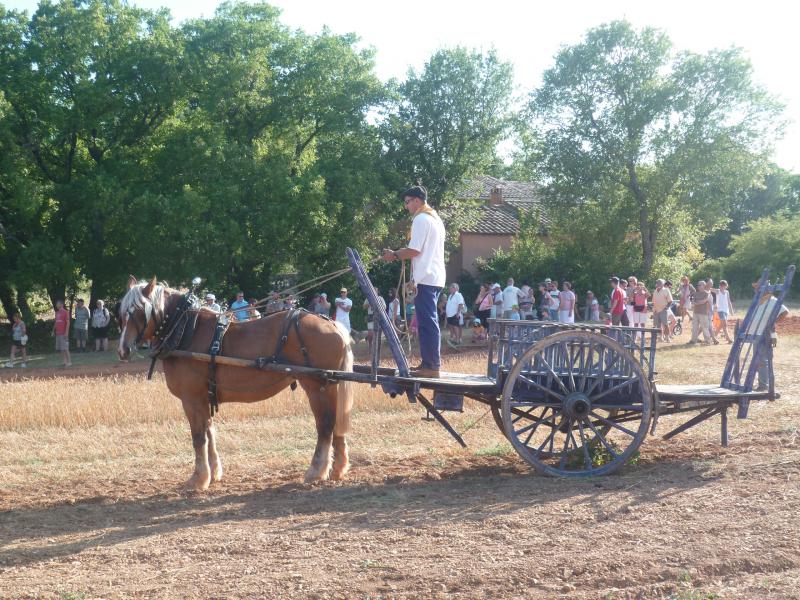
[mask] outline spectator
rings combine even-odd
[[[394,288],[390,288],[388,294],[387,314],[393,325],[398,329],[401,325],[401,306],[400,301]]]
[[[476,299],[477,308],[476,313],[477,317],[480,321],[481,325],[485,327],[488,322],[488,320],[491,316],[491,310],[493,301],[493,297],[488,283],[483,283]]]
[[[207,293],[205,297],[205,303],[202,308],[218,313],[220,313],[221,309],[220,305],[216,303],[215,295],[212,293]]]
[[[363,304],[363,308],[367,310],[367,339],[370,350],[371,349],[374,337],[375,323],[375,317],[373,309],[367,298]],[[382,312],[386,312],[387,307],[384,298],[380,295],[380,291],[378,287],[375,287],[379,308]]]
[[[630,276],[627,280],[625,289],[626,295],[626,313],[630,326],[636,326],[633,307],[634,307],[634,294],[638,284],[638,279],[634,276]]]
[[[709,277],[706,281],[706,291],[710,294],[709,311],[708,317],[709,321],[709,331],[713,344],[719,344],[719,341],[716,336],[714,324],[714,317],[716,310],[716,297],[717,291],[714,287],[713,279]]]
[[[619,284],[619,288],[623,295],[623,306],[624,310],[621,316],[621,325],[626,326],[630,326],[631,322],[628,318],[628,314],[627,307],[629,306],[627,302],[627,281],[624,279],[620,279]]]
[[[698,284],[691,299],[692,305],[694,309],[694,317],[692,321],[692,336],[688,344],[696,344],[699,340],[699,333],[702,332],[706,344],[711,344],[708,316],[708,304],[711,299],[710,295],[705,288],[705,282],[701,280]]]
[[[243,291],[239,290],[236,294],[236,300],[231,304],[231,308],[234,312],[234,318],[238,321],[247,321],[250,317],[250,312],[247,308],[251,305],[245,300]]]
[[[448,344],[452,346],[462,344],[462,316],[465,310],[465,301],[457,283],[451,283],[449,289],[450,294],[447,298],[445,309],[445,313],[449,334]]]
[[[107,351],[108,343],[108,331],[110,323],[110,312],[105,308],[103,300],[97,300],[96,304],[96,308],[92,311],[91,324],[95,341],[95,352]]]
[[[558,286],[557,281],[552,281],[546,278],[546,282],[548,285],[548,293],[550,297],[549,308],[549,312],[550,320],[554,321],[558,321],[558,315],[560,303]]]
[[[55,336],[55,348],[57,352],[60,352],[62,360],[62,369],[71,366],[71,359],[69,351],[69,346],[68,335],[70,324],[70,314],[64,307],[64,302],[58,299],[56,303],[55,317],[52,335]]]
[[[506,319],[510,318],[513,306],[519,304],[521,297],[521,290],[514,285],[514,278],[508,278],[507,282],[507,286],[502,293],[502,318]]]
[[[314,310],[315,313],[329,318],[331,305],[327,298],[327,294],[324,292],[320,292]]]
[[[592,291],[587,291],[586,300],[586,305],[584,317],[584,321],[600,321],[600,316],[599,303]]]
[[[267,315],[285,310],[285,305],[277,291],[271,291],[270,294],[270,299],[265,308],[265,311]]]
[[[521,316],[519,306],[517,305],[513,305],[512,307],[512,311],[509,318],[512,320],[521,320]]]
[[[691,319],[691,315],[689,312],[692,308],[692,301],[691,299],[696,290],[690,282],[688,277],[684,275],[681,278],[681,285],[679,289],[678,316],[687,316]]]
[[[547,283],[539,283],[540,301],[538,311],[539,320],[550,320],[550,314],[549,309],[550,301],[550,297]]]
[[[501,289],[499,283],[494,283],[491,290],[492,295],[492,299],[491,318],[502,318],[503,313],[502,310],[503,298]]]
[[[320,295],[319,293],[315,293],[310,301],[306,309],[307,310],[312,313],[316,313],[316,307],[319,301]]]
[[[471,341],[474,343],[482,342],[487,340],[486,328],[480,318],[474,318],[472,325],[472,336]]]
[[[536,314],[534,308],[535,299],[533,289],[526,280],[520,290],[520,299],[519,306],[522,319],[531,320],[536,318]]]
[[[652,295],[653,303],[653,315],[654,327],[661,331],[661,340],[665,342],[670,342],[671,338],[668,312],[673,300],[672,296],[668,288],[664,286],[665,281],[659,278],[656,282],[656,286]]]
[[[351,330],[351,326],[349,314],[352,308],[352,300],[348,296],[348,292],[347,288],[343,287],[340,290],[340,297],[335,299],[335,320],[343,325],[349,333]]]
[[[625,312],[625,295],[620,286],[620,281],[618,277],[614,276],[610,278],[610,281],[612,290],[609,309],[611,316],[611,321],[612,325],[619,326],[622,321],[622,317]]]
[[[256,308],[258,305],[258,300],[254,298],[250,298],[249,305],[248,314],[250,319],[256,319],[261,317],[260,311]]]
[[[559,322],[566,323],[574,323],[575,294],[572,291],[570,282],[564,281],[562,285],[562,290],[559,295],[559,310],[558,314],[559,318]]]
[[[643,281],[637,281],[632,298],[633,299],[632,310],[632,325],[635,327],[645,328],[647,323],[647,318],[648,314],[647,307],[647,302],[649,294]]]
[[[719,289],[717,292],[717,297],[716,301],[717,305],[717,312],[720,322],[720,330],[728,343],[733,343],[728,333],[727,326],[728,317],[733,315],[734,311],[728,287],[728,282],[725,280],[721,280]]]
[[[674,329],[677,324],[677,320],[678,304],[675,300],[675,296],[673,294],[673,301],[670,306],[668,312],[669,329],[672,340],[675,336]],[[664,285],[670,292],[672,295],[672,289],[673,285],[670,280],[666,280]]]
[[[17,349],[21,350],[22,360],[20,367],[24,368],[27,367],[27,339],[28,339],[26,326],[19,313],[15,313],[12,318],[12,341],[10,351],[10,361],[6,363],[6,367],[13,367]]]
[[[76,302],[74,321],[74,334],[76,341],[76,352],[82,353],[86,353],[86,348],[88,336],[89,323],[91,316],[90,310],[86,307],[83,299],[79,298]]]

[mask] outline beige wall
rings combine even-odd
[[[448,266],[448,281],[457,280],[462,270],[468,271],[474,275],[476,274],[475,259],[479,257],[490,258],[494,250],[499,248],[506,249],[510,248],[513,237],[509,235],[495,235],[467,233],[461,232],[460,237],[460,250],[452,254]]]

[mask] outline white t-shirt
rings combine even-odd
[[[446,308],[446,317],[451,317],[455,316],[459,314],[459,305],[465,304],[463,295],[458,291],[453,294],[449,296],[447,301]]]
[[[729,291],[725,291],[719,290],[717,293],[716,304],[718,312],[730,313]]]
[[[503,311],[508,311],[512,310],[513,306],[519,304],[520,293],[520,289],[513,285],[509,285],[504,289],[502,293],[503,303]]]
[[[551,299],[549,307],[550,310],[558,310],[560,303],[559,294],[558,290],[550,290],[548,293]]]
[[[411,259],[413,280],[418,284],[436,287],[444,287],[446,280],[444,256],[445,228],[440,218],[426,213],[419,213],[413,220],[411,230],[411,238],[407,247],[416,250],[421,253]]]
[[[335,302],[337,308],[335,312],[335,320],[344,325],[348,332],[351,331],[351,327],[349,315],[349,312],[340,309],[339,306],[352,307],[353,301],[349,298],[336,297]]]
[[[599,303],[597,299],[593,298],[590,305],[590,320],[599,320]]]

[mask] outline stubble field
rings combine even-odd
[[[0,383],[0,598],[295,598],[556,598],[566,593],[575,598],[800,598],[800,384],[797,380],[800,335],[783,335],[776,355],[779,402],[754,404],[746,421],[731,420],[731,444],[721,449],[716,420],[669,441],[649,436],[636,463],[611,476],[576,482],[536,476],[511,450],[482,405],[468,403],[466,411],[451,418],[470,446],[462,451],[437,424],[422,421],[419,406],[388,398],[366,386],[358,387],[351,442],[353,469],[346,483],[302,484],[314,442],[313,422],[303,394],[288,392],[255,406],[222,406],[218,437],[226,477],[202,494],[181,489],[194,464],[189,434],[178,400],[170,396],[160,375],[148,383],[140,372],[97,378],[46,378]],[[659,380],[665,383],[716,382],[721,372],[729,346],[687,348],[678,345],[658,350]],[[445,370],[482,373],[486,357],[476,351],[446,356]],[[662,434],[678,421],[673,416],[659,421]]]

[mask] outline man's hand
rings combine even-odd
[[[386,262],[393,262],[397,257],[394,251],[390,249],[383,249],[382,252],[382,259]]]

